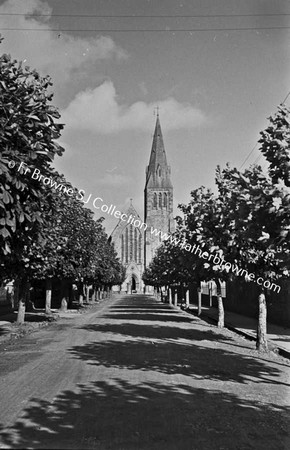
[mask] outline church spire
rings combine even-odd
[[[144,221],[147,226],[145,233],[145,255],[144,259],[146,268],[154,256],[156,250],[160,244],[160,236],[154,236],[150,230],[160,230],[165,233],[170,233],[174,230],[173,207],[173,187],[171,181],[171,174],[170,167],[167,162],[166,154],[163,139],[160,122],[158,109],[157,108],[156,121],[149,163],[146,170],[146,182],[144,192]]]
[[[146,186],[149,182],[151,180],[150,184],[161,185],[161,184],[165,186],[167,185],[171,186],[170,175],[170,167],[168,166],[162,133],[159,116],[159,109],[157,109],[156,122],[151,151],[149,163],[146,173]]]
[[[153,137],[152,147],[151,152],[149,164],[149,170],[156,169],[158,163],[161,164],[167,164],[166,156],[163,139],[160,122],[159,117],[159,112],[157,112],[157,115],[155,129]]]

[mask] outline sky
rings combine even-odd
[[[0,53],[8,53],[41,73],[53,77],[53,104],[59,108],[62,122],[65,126],[60,142],[65,148],[64,156],[55,158],[54,166],[76,187],[92,198],[101,197],[104,203],[124,210],[132,197],[134,206],[143,219],[143,194],[145,182],[145,170],[148,165],[156,117],[153,113],[158,105],[168,162],[171,166],[174,195],[175,215],[178,203],[189,203],[191,191],[203,185],[213,189],[216,165],[224,166],[228,162],[239,169],[256,162],[266,167],[257,144],[259,134],[268,124],[267,118],[275,112],[290,90],[290,3],[286,0],[182,0],[7,0],[0,0],[0,32],[4,38]],[[93,209],[97,217],[104,216],[106,229],[110,234],[117,221],[95,210],[91,201],[86,205]]]

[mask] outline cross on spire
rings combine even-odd
[[[159,116],[159,109],[160,109],[158,105],[154,108],[154,116],[156,111],[157,119]]]

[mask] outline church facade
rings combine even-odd
[[[144,286],[142,279],[143,272],[153,258],[157,248],[161,243],[161,238],[160,233],[172,233],[174,230],[173,207],[173,188],[171,180],[171,170],[168,164],[165,149],[159,117],[158,113],[156,122],[151,151],[150,155],[149,164],[146,169],[146,173],[144,195],[144,223],[141,219],[138,213],[131,202],[126,212],[127,216],[134,217],[145,225],[141,229],[120,220],[113,231],[111,237],[119,258],[126,269],[126,279],[122,286],[122,291],[131,292],[143,292]]]

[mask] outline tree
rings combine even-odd
[[[46,310],[48,314],[50,310],[52,280],[57,278],[61,280],[61,287],[63,300],[67,303],[69,298],[69,289],[73,280],[77,280],[84,276],[85,272],[92,261],[95,250],[94,243],[95,234],[100,232],[101,225],[96,223],[93,219],[93,213],[91,210],[84,208],[83,204],[78,198],[78,191],[71,186],[63,177],[55,173],[55,180],[58,186],[60,182],[65,188],[63,193],[55,189],[48,189],[42,205],[42,216],[44,220],[42,231],[45,237],[41,242],[36,241],[26,248],[23,254],[26,260],[27,276],[31,279],[45,279],[47,288],[46,301]]]
[[[224,200],[221,196],[216,196],[208,189],[203,186],[191,192],[191,199],[188,205],[178,205],[183,213],[183,218],[179,217],[177,222],[180,231],[183,235],[184,239],[191,247],[185,256],[184,263],[191,268],[192,274],[192,279],[196,281],[198,285],[198,294],[200,298],[201,293],[200,282],[214,280],[217,288],[218,314],[218,327],[222,328],[224,325],[224,310],[221,289],[221,283],[231,278],[231,274],[220,262],[233,260],[233,253],[232,240],[226,224],[228,218],[224,211]]]
[[[218,171],[217,182],[220,195],[224,198],[225,214],[227,218],[227,228],[232,240],[232,245],[235,249],[235,262],[248,271],[255,274],[253,279],[277,280],[289,273],[289,261],[288,261],[290,249],[290,195],[278,186],[273,185],[272,180],[267,177],[259,166],[255,166],[241,173],[236,169],[232,169],[228,166],[222,171]],[[265,292],[269,287],[268,282],[266,287],[266,282],[261,286],[258,300],[259,304],[259,314],[257,330],[257,349],[261,351],[267,351],[266,324],[266,303]]]
[[[185,268],[180,265],[180,259],[184,253],[181,248],[169,241],[164,241],[162,245],[158,247],[156,254],[144,272],[142,278],[145,284],[155,286],[153,287],[159,288],[163,286],[169,286],[185,283],[187,283],[189,276]],[[176,233],[172,236],[176,237]]]
[[[266,130],[262,131],[260,140],[258,142],[261,144],[260,149],[263,154],[266,158],[270,165],[269,168],[269,174],[274,184],[276,184],[280,181],[284,182],[285,186],[290,187],[290,110],[284,104],[278,105],[278,110],[274,116],[270,116],[269,121],[270,122]]]
[[[1,154],[0,171],[0,236],[1,270],[3,277],[9,277],[17,275],[21,284],[20,292],[19,307],[23,309],[25,302],[25,296],[28,289],[28,281],[25,274],[26,261],[22,257],[25,250],[31,243],[43,239],[43,219],[41,215],[41,210],[46,187],[31,176],[37,169],[44,177],[49,178],[52,173],[51,164],[55,156],[63,154],[63,148],[55,141],[59,138],[63,125],[55,122],[60,116],[56,108],[50,104],[53,95],[47,91],[52,84],[49,77],[40,77],[38,72],[27,67],[22,68],[22,63],[12,59],[9,55],[4,54],[0,59],[1,90],[0,95],[0,122],[1,126],[0,141]]]

